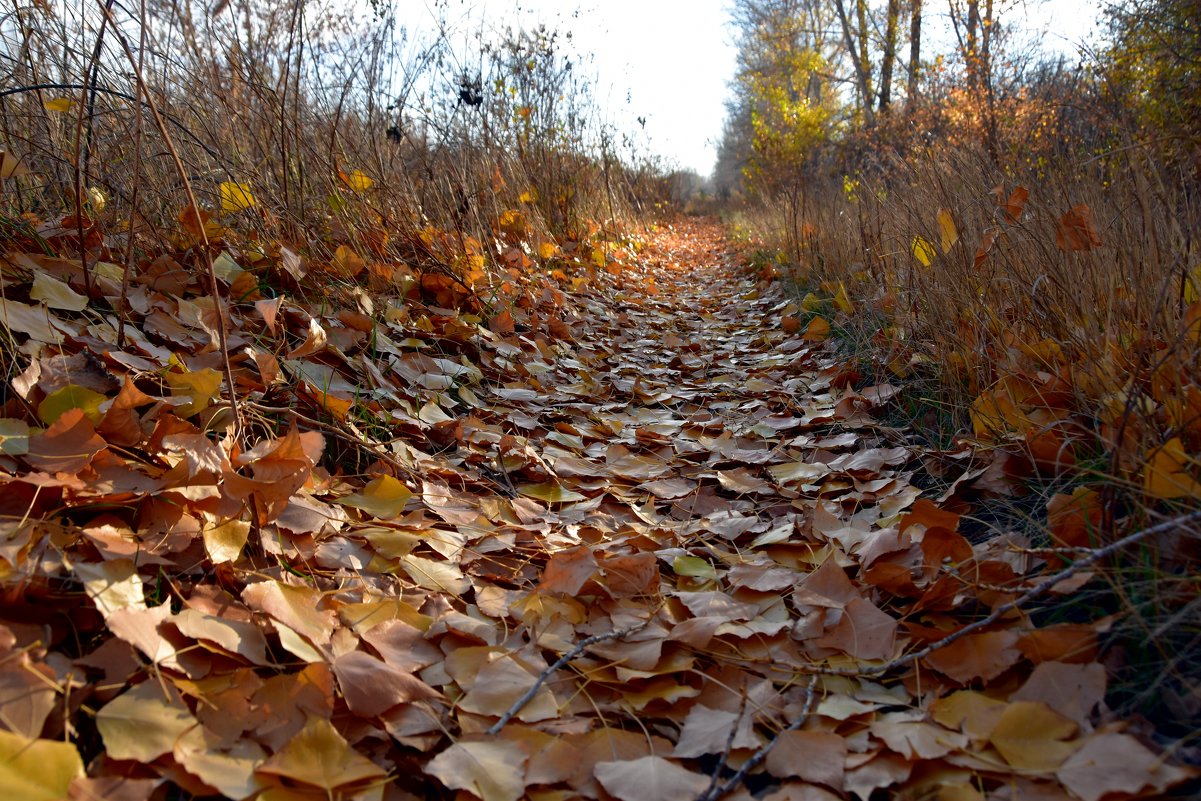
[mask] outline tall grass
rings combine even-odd
[[[1001,510],[995,498],[982,509],[987,526],[1017,529],[1040,544],[1096,545],[1113,539],[1124,530],[1201,505],[1201,316],[1201,277],[1195,241],[1201,228],[1196,175],[1167,158],[1099,94],[1088,97],[1060,85],[1061,93],[1027,91],[999,108],[999,135],[989,143],[985,125],[962,94],[950,91],[930,105],[833,145],[813,159],[795,219],[785,202],[771,198],[740,210],[738,220],[785,255],[801,293],[833,294],[841,283],[857,310],[835,324],[854,349],[875,353],[872,380],[902,383],[909,389],[897,409],[934,448],[973,443],[981,453],[1011,453],[1017,495]],[[1064,602],[1057,613],[1071,620],[1114,615],[1117,621],[1107,658],[1122,680],[1114,700],[1187,728],[1201,721],[1201,704],[1195,696],[1201,645],[1197,574],[1201,532],[1193,529],[1112,565],[1095,587]],[[1063,542],[1046,512],[1075,491],[1089,498],[1083,541]],[[1157,692],[1142,691],[1151,675]]]
[[[498,240],[507,233],[527,244],[582,237],[607,221],[620,222],[662,188],[645,157],[620,145],[590,99],[586,72],[553,30],[474,30],[471,21],[441,21],[424,32],[402,29],[384,3],[348,10],[344,4],[235,0],[205,5],[157,2],[72,6],[50,3],[16,5],[0,18],[0,149],[22,166],[6,180],[0,207],[9,236],[42,239],[48,224],[65,224],[97,246],[88,257],[119,262],[181,244],[200,230],[186,219],[193,201],[210,224],[208,234],[251,258],[278,257],[281,246],[312,260],[329,259],[341,244],[369,258],[449,273],[459,279],[501,263]],[[76,258],[65,239],[49,244]]]

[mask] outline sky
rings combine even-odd
[[[540,23],[571,34],[576,52],[591,54],[589,65],[597,76],[595,95],[616,127],[646,141],[648,148],[680,167],[709,176],[714,164],[735,65],[735,32],[729,25],[729,0],[446,0],[450,19],[489,20],[499,25],[536,27]],[[1040,2],[1020,2],[1006,11],[1005,20],[1033,34],[1043,32],[1045,48],[1072,55],[1094,27],[1099,3],[1088,0],[1044,0]],[[401,0],[401,24],[418,29],[434,17],[424,0]],[[926,3],[933,15],[923,39],[929,53],[941,38],[934,26],[945,25],[944,4]],[[645,127],[636,121],[645,118]]]

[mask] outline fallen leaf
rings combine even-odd
[[[1094,735],[1059,766],[1056,775],[1073,794],[1084,801],[1097,801],[1112,793],[1125,793],[1136,794],[1148,787],[1159,793],[1174,785],[1197,775],[1197,771],[1178,768],[1163,761],[1132,736],[1117,731]]]
[[[450,789],[464,790],[485,801],[516,801],[524,795],[526,786],[524,775],[529,755],[520,744],[513,742],[484,742],[460,741],[438,754],[428,765],[426,771]]]
[[[396,478],[387,475],[375,478],[366,485],[361,492],[352,494],[339,499],[337,503],[361,509],[376,518],[391,519],[401,516],[413,492]]]
[[[1077,733],[1079,728],[1075,722],[1059,714],[1043,703],[1030,701],[1011,702],[1002,713],[989,737],[990,741],[1012,767],[1021,770],[1048,772],[1056,769],[1080,747],[1079,743],[1066,741]]]
[[[767,772],[778,778],[795,778],[841,790],[846,766],[847,745],[844,737],[831,732],[819,731],[784,731],[778,735],[775,747],[768,754],[766,762]]]
[[[351,748],[346,740],[327,719],[319,717],[309,717],[304,726],[283,748],[257,767],[257,773],[278,777],[322,790],[329,794],[341,787],[383,781],[387,776],[387,772],[369,759]]]
[[[709,786],[709,777],[688,770],[677,764],[656,756],[646,756],[634,760],[619,762],[602,762],[595,764],[594,775],[607,792],[622,801],[692,801]]]
[[[84,777],[84,765],[74,745],[67,742],[28,738],[0,729],[0,796],[15,801],[59,801],[67,796],[72,781]]]
[[[88,306],[88,298],[75,292],[68,284],[44,273],[36,273],[30,291],[30,298],[42,302],[49,308],[70,311],[80,311]]]
[[[164,754],[171,753],[182,736],[199,724],[174,689],[150,680],[142,682],[103,706],[96,714],[96,724],[104,743],[107,754],[112,759],[150,762]]]

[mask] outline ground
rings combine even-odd
[[[614,797],[627,801],[730,797],[822,801],[842,798],[1109,799],[1156,796],[1193,775],[1160,756],[1139,722],[1118,720],[1105,707],[1107,672],[1096,660],[1099,623],[1036,624],[1025,610],[1088,577],[1021,533],[998,528],[960,533],[961,516],[1011,480],[990,453],[939,449],[882,422],[904,386],[874,383],[820,331],[787,324],[798,295],[769,270],[755,269],[713,221],[682,220],[541,281],[496,287],[484,307],[447,289],[420,302],[339,287],[317,298],[250,296],[231,305],[227,321],[242,430],[236,438],[219,392],[223,368],[197,284],[137,283],[130,337],[122,346],[92,321],[45,300],[22,306],[22,338],[42,344],[17,382],[49,427],[5,431],[6,633],[0,745],[38,798],[145,798],[169,781],[189,794],[260,799],[478,797],[488,801]]]

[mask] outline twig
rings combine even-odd
[[[746,711],[748,696],[744,683],[738,714],[731,725],[721,756],[714,766],[710,778],[710,783],[704,797],[716,790],[722,769],[726,764],[733,749],[733,744],[737,735],[739,726]]]
[[[827,668],[816,665],[804,667],[806,671],[822,675],[854,677],[875,677],[918,661],[968,635],[994,624],[1009,612],[1023,607],[1031,601],[1045,594],[1055,586],[1085,568],[1112,555],[1117,552],[1150,536],[1163,533],[1177,527],[1201,522],[1201,511],[1196,511],[1160,523],[1133,533],[1101,548],[1091,550],[1087,555],[1044,580],[1012,600],[994,608],[990,614],[919,650],[894,659],[882,665],[858,668]],[[790,669],[795,669],[795,665],[789,665]]]
[[[535,682],[485,733],[489,735],[495,735],[533,699],[542,686],[555,672],[580,655],[587,648],[599,643],[617,639],[636,633],[646,627],[652,618],[648,618],[630,627],[590,636],[582,640],[547,668],[540,673]]]
[[[715,801],[738,787],[755,768],[764,761],[783,733],[798,730],[807,720],[812,712],[816,698],[817,674],[811,676],[805,690],[805,695],[801,713],[788,725],[757,750],[724,785],[712,785],[703,793],[697,797],[696,801]]]
[[[1108,545],[1091,551],[1088,555],[1045,579],[1013,600],[994,608],[989,615],[921,649],[878,666],[859,669],[810,667],[805,669],[812,672],[801,714],[780,733],[799,729],[811,713],[817,675],[860,677],[878,676],[896,668],[911,664],[949,645],[965,636],[995,623],[1008,612],[1022,607],[1081,570],[1125,548],[1151,536],[1164,533],[1178,527],[1201,522],[1201,511],[1195,511],[1135,532]],[[720,787],[711,787],[695,801],[715,801],[737,787],[754,768],[764,760],[779,738],[778,734],[748,760],[730,780]]]
[[[878,676],[897,667],[913,663],[949,645],[967,635],[992,625],[1009,612],[1022,607],[1081,570],[1111,555],[1152,535],[1160,534],[1190,523],[1201,522],[1201,511],[1196,511],[1135,532],[1108,545],[1095,550],[1062,570],[1052,575],[1014,599],[994,608],[990,614],[919,650],[882,665],[865,669],[841,669],[827,672],[833,675],[858,676]]]

